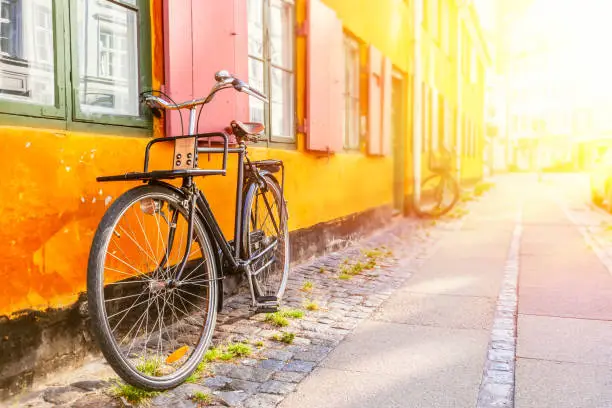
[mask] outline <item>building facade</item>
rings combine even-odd
[[[415,183],[428,174],[428,156],[444,145],[457,151],[457,173],[465,183],[482,178],[484,119],[484,77],[489,58],[475,11],[469,2],[453,0],[234,0],[221,2],[209,0],[0,0],[0,168],[8,177],[2,182],[0,210],[0,277],[0,333],[11,340],[0,342],[0,394],[5,395],[36,380],[45,368],[60,365],[59,354],[78,362],[91,350],[85,320],[78,312],[85,286],[87,257],[93,234],[107,206],[133,183],[96,184],[95,177],[140,169],[145,147],[151,137],[180,134],[186,126],[177,114],[155,119],[139,103],[139,92],[152,89],[161,90],[178,102],[206,95],[213,84],[214,71],[226,69],[268,95],[272,103],[266,106],[240,93],[225,91],[203,110],[199,126],[200,132],[224,129],[234,119],[265,122],[267,142],[250,147],[250,157],[283,159],[287,174],[285,192],[289,204],[293,260],[299,260],[388,222],[394,213],[408,214],[416,192]],[[233,230],[235,173],[224,177],[205,178],[198,182],[210,199],[213,210],[227,235]],[[152,164],[158,168],[169,168],[173,150],[161,148],[154,154]],[[218,166],[217,158],[201,158],[199,167]],[[53,338],[57,346],[41,348],[45,338]]]

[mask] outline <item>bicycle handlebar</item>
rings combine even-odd
[[[143,102],[154,108],[159,108],[169,110],[173,110],[188,109],[200,105],[209,103],[217,92],[224,89],[233,88],[238,91],[252,96],[266,103],[269,102],[267,97],[262,93],[252,88],[246,83],[239,79],[231,75],[228,71],[223,70],[216,72],[215,77],[216,83],[207,97],[176,104],[165,99],[148,93],[142,95]]]

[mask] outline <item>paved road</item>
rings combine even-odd
[[[498,179],[497,188],[473,207],[462,228],[445,239],[436,254],[381,306],[380,311],[362,323],[330,355],[280,406],[288,408],[317,407],[497,407],[543,408],[612,407],[612,276],[568,216],[568,208],[587,212],[582,178],[573,176],[548,176],[541,184],[531,175],[512,175]],[[516,348],[513,340],[517,327],[502,327],[505,321],[514,325],[517,310],[512,298],[516,281],[504,275],[518,259],[519,266],[518,297],[518,335]],[[510,333],[512,340],[502,347],[494,346],[498,333]],[[497,299],[502,287],[511,300]],[[517,242],[514,256],[511,246],[513,237]]]

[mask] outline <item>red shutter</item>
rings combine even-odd
[[[205,0],[192,0],[194,94],[198,97],[206,96],[214,84],[214,74],[223,68],[244,81],[248,81],[248,56],[247,52],[248,42],[246,11],[246,2],[242,0],[227,0],[223,1]],[[248,120],[248,95],[231,90],[220,91],[209,105],[205,106],[201,116],[199,132],[218,131],[228,126],[233,119]]]
[[[344,118],[344,71],[343,40],[342,24],[333,10],[324,5],[320,0],[309,0],[308,5],[307,25],[308,29],[307,48],[307,99],[306,104],[307,146],[308,150],[334,152],[342,149],[343,143],[342,125]]]
[[[177,102],[206,96],[214,84],[214,72],[225,69],[246,81],[248,73],[246,4],[243,0],[219,1],[185,0],[166,0],[164,4],[165,10],[165,52],[167,93]],[[204,107],[201,117],[199,131],[218,131],[229,125],[232,119],[248,120],[248,96],[226,89],[217,94],[212,102]],[[178,119],[178,113],[173,112],[169,119],[168,134],[180,134],[181,129]],[[182,112],[184,123],[184,133],[188,132],[188,111]]]
[[[381,114],[382,103],[381,105],[383,79],[382,74],[382,54],[374,46],[370,45],[369,50],[369,90],[368,113],[368,153],[374,155],[382,155]]]
[[[177,102],[193,99],[193,69],[191,11],[191,0],[165,0],[163,4],[164,12],[164,45],[166,93]],[[172,111],[167,115],[166,126],[167,135],[180,135],[182,130],[178,112]],[[184,132],[187,133],[188,122],[184,121]]]
[[[382,141],[381,150],[382,154],[386,155],[390,154],[393,135],[392,131],[392,63],[390,57],[385,57],[383,60],[383,96],[382,119]]]

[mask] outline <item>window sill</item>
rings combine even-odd
[[[3,126],[16,126],[38,128],[43,128],[55,130],[62,130],[84,132],[113,135],[117,135],[137,137],[151,137],[153,133],[151,127],[146,128],[104,124],[98,123],[81,122],[67,121],[63,119],[56,119],[5,113],[0,113],[0,121]]]

